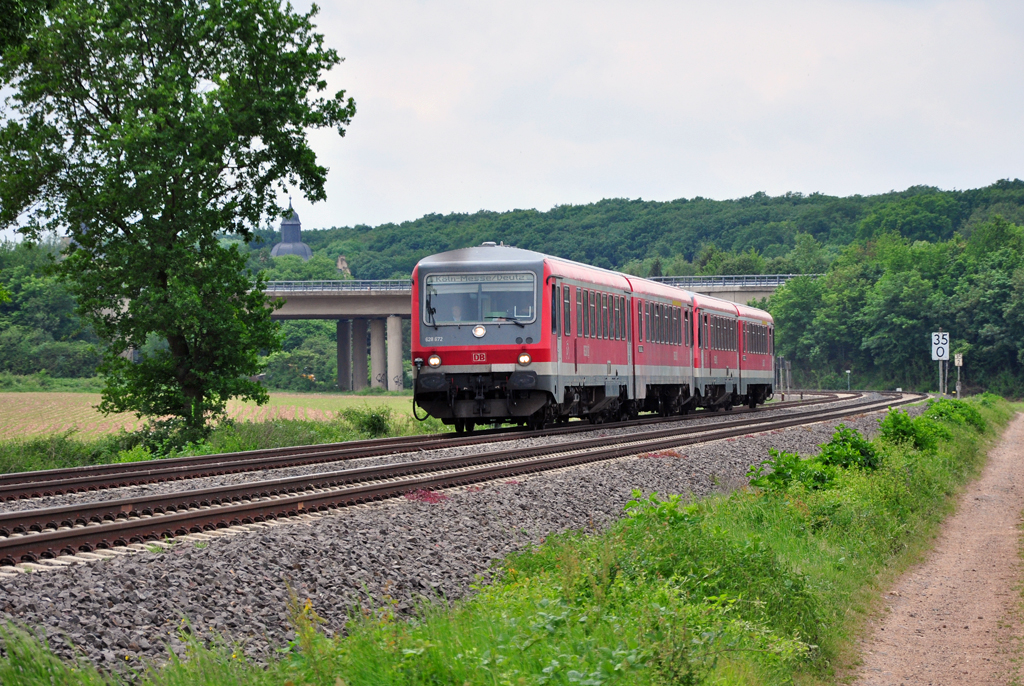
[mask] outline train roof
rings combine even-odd
[[[419,261],[418,267],[460,269],[470,269],[479,265],[507,268],[541,269],[545,262],[552,266],[559,265],[557,272],[563,272],[570,277],[582,276],[584,271],[592,276],[600,274],[605,285],[616,286],[642,296],[656,296],[674,300],[679,300],[745,317],[772,321],[771,316],[765,311],[707,295],[697,293],[651,280],[577,262],[563,258],[534,251],[501,244],[486,243],[482,245],[443,252],[426,257]]]
[[[485,265],[531,267],[535,268],[542,264],[550,256],[537,252],[504,245],[485,244],[481,246],[476,246],[443,252],[426,257],[419,261],[418,266],[433,268],[437,267],[448,268],[466,268],[475,265]]]

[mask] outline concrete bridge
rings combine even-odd
[[[402,320],[411,318],[411,282],[407,279],[388,280],[286,281],[267,282],[266,295],[285,300],[285,305],[274,313],[273,318],[281,320],[314,319],[336,320],[337,324],[338,386],[340,390],[359,390],[366,387],[369,372],[370,385],[395,391],[403,387],[403,345]],[[767,298],[782,284],[798,275],[732,276],[654,277],[655,281],[740,303]],[[369,332],[369,357],[365,342]]]

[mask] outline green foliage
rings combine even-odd
[[[750,467],[747,474],[751,485],[776,495],[785,493],[795,482],[810,490],[825,490],[835,486],[841,470],[849,469],[874,470],[880,466],[880,456],[876,448],[857,431],[840,424],[829,442],[822,445],[818,456],[804,460],[797,454],[769,448],[769,459]]]
[[[1024,375],[1024,267],[1024,230],[996,215],[972,224],[969,240],[956,233],[937,243],[910,239],[917,231],[897,233],[892,227],[868,233],[864,239],[847,247],[831,266],[825,278],[812,281],[796,278],[775,292],[768,307],[777,321],[776,350],[795,363],[798,383],[814,387],[845,386],[844,369],[853,369],[853,380],[861,387],[935,388],[937,373],[929,354],[929,333],[941,329],[952,332],[953,352],[964,353],[966,389],[988,387],[1003,394],[1018,394]],[[946,237],[949,231],[935,229],[937,237]],[[948,216],[964,217],[962,207]]]
[[[52,377],[44,371],[29,375],[16,375],[6,372],[0,372],[0,391],[9,392],[40,392],[51,391],[99,393],[102,389],[102,381],[95,377],[78,378]]]
[[[824,465],[839,467],[846,469],[855,468],[870,470],[878,469],[879,463],[879,456],[874,446],[868,441],[855,429],[839,424],[830,441],[822,446],[818,458]]]
[[[979,432],[985,431],[986,423],[975,405],[969,402],[952,399],[929,400],[928,408],[925,412],[926,417],[947,423],[968,426]]]
[[[360,408],[355,407],[344,409],[340,413],[343,418],[354,426],[361,432],[375,438],[390,435],[393,431],[394,416],[391,408],[387,406],[374,406],[366,405]]]
[[[915,449],[930,451],[935,449],[939,441],[952,439],[952,435],[949,429],[932,419],[923,415],[911,418],[907,412],[893,407],[879,423],[882,440],[895,444],[908,441]]]
[[[298,183],[310,201],[323,200],[326,174],[307,144],[307,130],[328,127],[343,133],[356,108],[341,92],[325,99],[323,73],[341,60],[314,30],[312,16],[266,0],[225,3],[135,3],[118,0],[97,5],[86,0],[62,0],[46,5],[44,16],[26,32],[23,43],[6,51],[0,65],[0,78],[15,94],[0,127],[0,226],[16,225],[29,238],[67,228],[72,238],[55,269],[66,281],[80,314],[104,344],[104,411],[177,417],[190,435],[203,434],[231,396],[266,401],[265,389],[247,378],[260,370],[258,352],[279,346],[260,278],[246,271],[247,255],[219,238],[233,234],[248,243],[265,217],[281,214],[275,196],[287,183]],[[154,334],[168,344],[133,363],[122,356],[129,349],[140,350]]]

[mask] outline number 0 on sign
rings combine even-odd
[[[949,357],[950,341],[948,332],[936,332],[931,334],[932,352],[932,360],[935,361],[941,360],[948,361]]]

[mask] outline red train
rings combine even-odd
[[[478,247],[450,251],[422,259],[413,271],[412,355],[416,372],[414,402],[461,433],[479,424],[502,422],[524,423],[535,428],[581,416],[597,422],[633,417],[644,411],[665,415],[684,414],[693,408],[726,409],[741,403],[753,407],[772,395],[773,374],[773,319],[767,312],[640,278],[526,250],[486,243]]]

